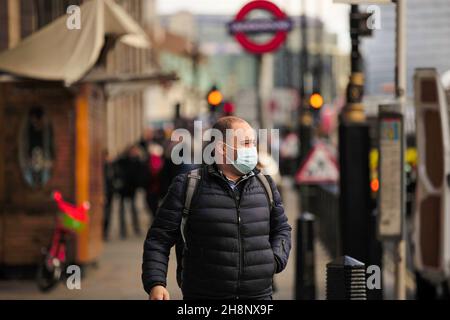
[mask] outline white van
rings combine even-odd
[[[418,169],[413,231],[414,263],[418,276],[418,290],[420,290],[420,281],[424,279],[432,286],[437,288],[446,283],[447,292],[450,276],[450,122],[447,96],[438,73],[435,69],[417,69],[414,78],[414,95],[416,115],[416,128],[418,159]]]

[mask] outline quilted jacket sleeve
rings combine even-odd
[[[291,248],[291,231],[292,229],[288,222],[288,219],[285,213],[280,194],[273,180],[268,176],[267,176],[271,186],[273,194],[274,205],[271,212],[270,223],[270,240],[277,264],[276,273],[279,273],[284,270],[287,264]]]
[[[186,175],[178,175],[173,181],[169,188],[168,192],[157,212],[156,217],[152,225],[147,234],[144,244],[142,271],[142,280],[145,291],[149,293],[154,285],[161,285],[166,286],[166,281],[170,250],[181,236],[180,230],[180,226],[184,204],[184,188]]]

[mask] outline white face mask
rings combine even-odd
[[[233,161],[232,159],[226,158],[230,161],[234,168],[244,175],[249,173],[256,167],[258,160],[258,153],[256,147],[242,147],[236,149],[228,145],[227,146],[233,149],[237,150],[237,158]]]

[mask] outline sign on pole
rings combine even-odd
[[[243,48],[252,53],[257,54],[267,53],[276,50],[283,44],[286,39],[288,32],[292,30],[293,24],[283,11],[273,3],[265,0],[256,0],[248,3],[239,11],[234,20],[228,24],[229,33],[235,36],[236,40],[241,44]],[[255,19],[246,19],[253,12],[258,10],[266,11],[271,14],[273,18],[269,19],[263,19],[259,18]],[[264,33],[271,33],[274,35],[268,41],[259,43],[252,39],[251,35]]]
[[[296,174],[296,182],[300,184],[319,184],[336,183],[339,178],[339,171],[335,156],[330,152],[329,147],[322,143],[319,143],[311,150],[306,159]]]
[[[403,235],[404,191],[404,165],[403,167],[404,160],[403,117],[400,111],[400,105],[397,104],[379,105],[379,131],[380,163],[379,167],[380,179],[379,209],[378,234],[381,239],[401,239]]]

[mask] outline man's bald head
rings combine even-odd
[[[237,149],[242,148],[248,148],[256,146],[256,136],[254,130],[247,121],[235,116],[228,116],[219,119],[214,125],[212,129],[217,132],[214,134],[215,140],[215,160],[217,164],[230,164],[237,156]],[[236,170],[231,168],[229,169],[234,171]]]
[[[248,122],[238,117],[234,116],[228,116],[220,118],[219,118],[217,122],[213,125],[213,129],[215,129],[221,132],[224,138],[226,135],[226,130],[229,129],[234,129],[236,124],[240,124],[242,125],[246,124],[250,127],[251,127],[248,123]]]

